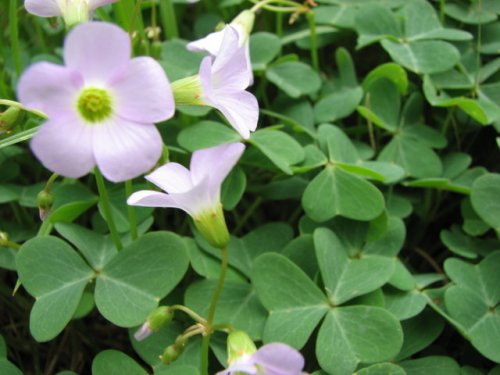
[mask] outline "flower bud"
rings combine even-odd
[[[44,190],[40,191],[37,196],[37,205],[39,209],[39,214],[41,221],[45,221],[49,215],[51,211],[53,203],[53,197],[52,193],[44,189]]]
[[[171,84],[172,89],[176,106],[179,105],[188,105],[203,106],[208,105],[201,99],[202,93],[202,88],[200,79],[198,75],[187,77],[176,81]]]
[[[231,363],[237,359],[245,355],[250,355],[257,351],[255,344],[249,337],[246,332],[242,331],[232,331],[228,336],[227,341],[228,363]]]
[[[228,230],[225,221],[222,204],[218,203],[216,207],[212,209],[205,210],[193,217],[196,228],[200,232],[210,245],[221,249],[226,247],[230,239]]]
[[[10,107],[5,111],[1,113],[0,114],[0,134],[1,134],[10,130],[15,127],[15,126],[18,122],[18,121],[22,116],[22,112],[20,108],[14,107]]]
[[[160,357],[161,362],[167,365],[173,363],[182,353],[184,349],[184,345],[180,346],[174,344],[167,347],[164,352]]]
[[[68,28],[73,26],[77,24],[86,22],[89,20],[90,12],[89,6],[87,0],[72,0],[68,1],[60,2],[62,16]]]
[[[255,13],[249,10],[244,10],[236,17],[232,20],[231,25],[237,25],[242,28],[242,29],[247,37],[249,36],[253,28],[255,17]]]
[[[174,314],[170,307],[166,306],[160,306],[153,310],[148,316],[145,323],[137,330],[134,336],[137,341],[142,341],[150,335],[155,331],[157,331],[166,326],[172,321]]]

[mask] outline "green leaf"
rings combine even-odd
[[[7,360],[7,347],[4,338],[0,334],[0,374],[5,375],[23,375],[22,373],[17,367]]]
[[[118,253],[110,237],[105,237],[84,227],[71,223],[59,223],[54,226],[61,235],[78,249],[89,263],[95,270],[99,270],[112,258]]]
[[[427,347],[438,338],[443,330],[445,325],[443,320],[437,316],[435,312],[429,309],[427,309],[411,319],[406,320],[401,323],[403,328],[404,338],[403,347],[396,358],[398,361],[409,357]]]
[[[453,358],[442,356],[431,356],[412,360],[404,361],[398,364],[405,370],[407,375],[439,375],[443,374],[456,375],[460,375],[460,368]]]
[[[472,206],[482,220],[492,227],[498,232],[500,233],[500,174],[495,174],[491,173],[478,178],[474,183],[472,187],[471,198]]]
[[[356,220],[367,221],[374,219],[381,214],[384,209],[384,200],[382,195],[378,189],[373,185],[357,176],[344,171],[339,168],[335,168],[327,167],[315,177],[307,187],[302,198],[302,204],[305,211],[314,221],[322,222],[339,215]]]
[[[304,149],[302,147],[294,138],[285,133],[280,131],[263,129],[252,134],[250,141],[253,144],[275,164],[280,169],[287,174],[294,174],[289,166],[299,163],[304,159],[305,155]]]
[[[75,183],[73,184],[60,184],[53,190],[54,198],[54,203],[52,211],[47,219],[48,220],[53,223],[60,222],[71,222],[98,202],[98,197],[92,193],[85,187],[79,183]]]
[[[372,363],[390,360],[399,352],[403,341],[402,329],[397,319],[383,308],[368,306],[348,306],[335,308],[328,313],[319,331],[316,343],[316,354],[321,367],[333,375],[352,374],[359,363]]]
[[[356,375],[406,375],[406,372],[400,367],[394,364],[390,363],[379,363],[362,369],[353,374]]]
[[[388,40],[382,40],[381,44],[395,62],[418,74],[429,74],[446,71],[459,62],[460,58],[460,53],[452,44],[442,41],[433,40],[429,41],[419,41],[408,43],[399,43]]]
[[[319,75],[308,65],[304,63],[296,61],[291,61],[270,67],[266,71],[266,75],[267,79],[276,85],[288,95],[293,98],[297,98],[303,95],[312,94],[319,90],[321,83]]]
[[[267,65],[277,57],[281,50],[281,42],[279,38],[274,34],[266,32],[258,32],[251,35],[249,43],[250,45],[250,54],[252,65],[253,70],[262,70],[266,69]]]
[[[363,81],[362,86],[364,91],[369,91],[373,83],[381,79],[386,79],[390,81],[397,87],[400,94],[405,95],[408,89],[408,79],[406,71],[400,65],[393,63],[386,63],[376,67],[376,68],[369,72]]]
[[[130,375],[149,375],[140,365],[127,355],[119,351],[113,350],[106,350],[99,353],[94,359],[92,363],[92,375],[121,375],[125,374]]]
[[[56,237],[46,236],[31,239],[24,244],[19,251],[16,260],[19,278],[24,287],[36,300],[30,315],[30,330],[34,338],[40,342],[49,341],[60,333],[71,319],[79,304],[84,289],[94,276],[94,272],[72,248],[64,241]]]
[[[291,261],[279,254],[264,254],[255,260],[252,270],[252,282],[263,305],[270,312],[264,331],[264,342],[282,341],[296,348],[302,347],[328,308],[327,300],[319,288]]]
[[[180,145],[189,151],[194,151],[205,148],[213,147],[222,144],[236,142],[241,140],[240,135],[232,129],[218,122],[205,120],[197,123],[182,130],[179,134],[177,140]]]
[[[0,203],[6,203],[16,201],[18,200],[20,196],[19,187],[11,184],[3,184],[1,185],[0,186]]]
[[[215,315],[214,323],[232,324],[235,327],[244,331],[254,340],[260,340],[267,317],[267,311],[264,309],[251,285],[246,283],[225,282],[220,296]],[[210,301],[216,286],[216,280],[205,280],[192,283],[187,289],[185,295],[185,305],[203,316],[207,316]]]
[[[497,19],[497,15],[494,13],[482,7],[482,3],[471,2],[467,5],[464,3],[446,3],[444,9],[446,15],[457,20],[467,24],[473,24],[473,25],[489,23]]]
[[[357,163],[360,159],[357,149],[347,135],[338,127],[328,124],[319,125],[318,132],[318,140],[322,148],[328,155],[330,160],[336,162],[353,163]]]
[[[314,115],[317,123],[335,121],[346,117],[353,113],[363,97],[363,89],[358,86],[356,87],[344,87],[339,90],[327,95],[317,102],[314,108]]]
[[[231,210],[235,208],[238,203],[241,199],[245,191],[247,184],[247,179],[245,174],[242,168],[236,166],[229,174],[223,183],[221,189],[221,201],[225,210]]]
[[[177,284],[182,278],[187,269],[189,261],[186,246],[183,240],[175,234],[168,232],[157,232],[146,234],[121,251],[112,260],[107,263],[100,273],[96,283],[95,298],[97,307],[104,317],[118,326],[129,327],[143,323],[147,315],[157,306],[160,299],[166,296]]]
[[[393,12],[387,7],[377,4],[366,4],[358,9],[355,16],[356,28],[358,35],[357,48],[361,48],[387,37],[393,37],[402,36],[401,28]]]
[[[403,320],[411,318],[419,314],[424,309],[427,304],[427,299],[418,290],[406,291],[402,291],[387,289],[384,293],[386,304],[386,308],[400,320]]]
[[[202,53],[188,51],[186,47],[187,41],[179,39],[173,39],[163,43],[160,62],[167,74],[170,82],[190,76],[198,73],[199,67],[204,54]]]
[[[330,301],[334,305],[339,305],[355,297],[371,292],[385,284],[392,275],[394,268],[394,260],[389,258],[373,255],[364,256],[359,259],[352,259],[348,258],[347,251],[336,235],[328,229],[324,228],[315,229],[314,236],[314,242],[316,254],[323,281]]]
[[[395,84],[391,81],[385,78],[381,78],[371,83],[371,84],[366,95],[365,106],[359,106],[358,111],[361,115],[371,121],[376,125],[390,132],[395,132],[399,124],[399,117],[401,106],[400,94]]]

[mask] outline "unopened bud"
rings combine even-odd
[[[200,79],[198,75],[194,75],[173,82],[171,86],[173,93],[176,106],[177,105],[186,105],[203,106],[207,105],[201,98],[202,94],[202,90],[201,83]]]
[[[157,331],[166,326],[172,321],[174,314],[171,308],[167,306],[160,306],[152,311],[148,316],[145,323],[140,327],[134,335],[135,339],[138,341],[144,340],[146,338],[154,332]]]
[[[18,121],[22,116],[22,110],[16,107],[10,107],[5,111],[1,113],[0,114],[0,134],[1,134],[10,130],[14,128],[18,122]]]
[[[216,208],[202,211],[193,218],[196,227],[210,245],[221,249],[226,247],[230,239],[228,230],[225,221],[222,205],[219,203]]]
[[[164,352],[160,357],[161,362],[167,365],[173,363],[182,353],[184,349],[184,345],[180,346],[174,344],[167,347]]]
[[[49,215],[51,211],[53,203],[53,197],[52,193],[51,193],[44,189],[44,190],[40,191],[37,196],[37,205],[39,209],[39,214],[41,221],[45,221]]]

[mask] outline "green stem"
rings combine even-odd
[[[37,237],[41,237],[49,235],[52,230],[53,226],[52,222],[49,221],[51,220],[44,220],[41,225],[38,231],[37,236]]]
[[[228,254],[227,247],[221,248],[221,268],[219,278],[214,292],[212,296],[211,302],[209,308],[206,325],[206,330],[205,335],[203,338],[201,352],[201,365],[202,375],[208,375],[208,365],[209,343],[211,333],[213,329],[212,325],[216,309],[217,303],[221,293],[228,265]]]
[[[127,210],[130,227],[131,236],[132,240],[136,240],[138,238],[137,223],[136,211],[135,206],[129,205],[127,205]],[[125,188],[126,196],[128,197],[133,194],[132,193],[133,191],[132,180],[127,180],[125,183]]]
[[[103,211],[104,217],[106,221],[111,234],[111,236],[117,250],[121,250],[123,247],[121,240],[115,225],[112,213],[111,208],[109,197],[102,174],[98,168],[95,168],[95,174],[96,182],[100,198],[101,207]]]
[[[191,317],[191,318],[199,323],[206,324],[206,320],[202,317],[190,309],[185,306],[181,305],[172,305],[174,306],[170,306],[170,309],[175,311],[176,310],[182,311]]]
[[[311,59],[313,67],[318,73],[319,71],[319,67],[318,48],[316,28],[314,13],[315,12],[309,11],[307,14],[308,21],[309,23],[310,32],[311,50],[310,48],[311,55]]]
[[[257,208],[262,202],[264,200],[260,196],[255,199],[251,205],[246,211],[241,220],[237,225],[235,229],[234,228],[234,233],[238,233],[240,231]]]
[[[20,249],[21,245],[15,242],[8,240],[0,240],[0,247],[9,248],[10,248],[17,251],[18,250]]]
[[[11,47],[12,54],[17,75],[18,77],[21,73],[23,68],[22,65],[20,50],[18,30],[17,4],[17,0],[10,0],[9,7],[9,31]]]
[[[177,22],[176,18],[174,4],[173,6],[172,0],[164,0],[159,2],[161,20],[162,24],[167,40],[178,37],[179,36]]]

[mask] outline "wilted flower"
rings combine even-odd
[[[254,12],[249,10],[245,10],[238,15],[229,25],[238,33],[238,46],[244,48],[246,63],[247,61],[247,72],[249,75],[249,83],[253,84],[253,77],[250,59],[249,40],[250,33],[253,27],[255,16]],[[187,49],[193,51],[206,51],[213,56],[217,56],[219,55],[224,38],[224,36],[228,29],[227,26],[221,30],[211,33],[204,37],[195,41],[191,42],[187,45]]]
[[[31,141],[31,149],[47,168],[63,176],[76,178],[87,174],[96,164],[107,179],[116,182],[136,177],[152,168],[161,155],[163,144],[161,135],[153,124],[170,118],[174,112],[174,104],[169,82],[161,66],[153,58],[141,57],[130,59],[131,49],[128,34],[118,27],[109,23],[89,22],[76,27],[67,36],[64,47],[65,66],[44,62],[34,64],[21,76],[18,87],[18,96],[24,106],[41,110],[47,114],[49,119],[44,123]]]
[[[129,197],[127,203],[131,205],[154,207],[170,207],[182,209],[192,217],[197,228],[212,246],[224,247],[229,240],[229,235],[226,227],[220,199],[221,184],[239,159],[245,148],[242,143],[232,143],[201,150],[195,151],[192,156],[189,170],[180,164],[173,162],[168,163],[144,177],[168,193],[146,190],[136,192]]]
[[[28,12],[41,17],[49,17],[62,16],[68,26],[87,21],[91,18],[94,10],[99,7],[116,1],[118,0],[25,0],[24,6]]]
[[[256,130],[259,112],[258,102],[254,95],[244,90],[250,85],[250,78],[248,74],[248,64],[246,60],[244,47],[238,47],[238,33],[231,25],[225,27],[223,39],[218,55],[213,59],[209,56],[204,58],[200,67],[199,75],[183,79],[173,83],[174,96],[177,104],[208,105],[217,109],[222,112],[232,126],[247,140],[250,136],[250,132]]]

